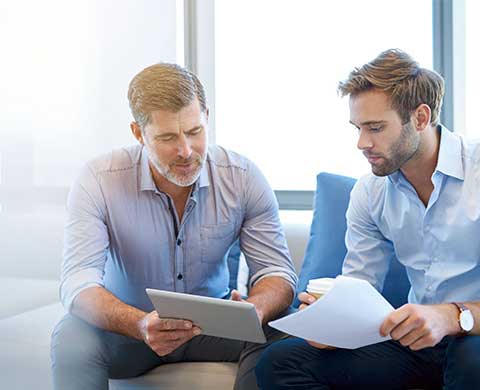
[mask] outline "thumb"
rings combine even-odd
[[[234,289],[235,290],[232,290],[230,299],[234,301],[243,301],[242,296],[240,292]]]

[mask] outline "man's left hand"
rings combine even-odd
[[[248,302],[248,300],[244,300],[240,292],[234,289],[231,292],[231,294],[230,299],[234,301]],[[256,312],[261,324],[263,324],[263,320],[264,316],[262,311],[255,305]],[[253,303],[254,304],[253,302],[249,302],[249,303]]]
[[[460,329],[458,323],[458,312],[456,307],[452,304],[425,305],[411,304],[406,304],[393,312],[385,319],[380,328],[380,333],[383,337],[390,335],[392,339],[397,341],[413,350],[419,350],[428,347],[433,347],[443,339],[446,335],[450,335],[458,333]]]

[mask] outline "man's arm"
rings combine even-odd
[[[351,192],[349,205],[346,214],[347,228],[345,238],[345,243],[347,251],[342,268],[342,275],[365,280],[374,286],[378,291],[382,291],[384,282],[390,265],[391,260],[394,256],[394,249],[392,243],[385,238],[371,214],[369,202],[372,197],[369,191],[371,177],[367,176],[358,180]]]
[[[142,322],[147,313],[134,307],[124,303],[103,287],[91,287],[81,291],[75,298],[71,309],[71,313],[83,319],[96,327],[141,340],[144,339],[144,331]]]
[[[385,320],[381,326],[380,331],[382,336],[390,335],[392,339],[397,340],[403,345],[413,350],[419,350],[428,347],[434,346],[438,343],[446,336],[455,336],[461,334],[461,329],[459,325],[458,318],[459,312],[455,305],[448,303],[443,304],[429,305],[407,304],[391,313]],[[480,301],[463,303],[470,309],[474,318],[474,327],[469,334],[474,335],[480,335]]]
[[[146,313],[132,306],[126,304],[102,287],[90,287],[80,292],[76,297],[71,308],[72,313],[95,326],[108,331],[117,333],[143,341],[160,356],[165,356],[201,332],[200,329],[187,320],[165,319],[159,318],[156,312]]]
[[[290,283],[280,277],[276,277],[272,276],[263,278],[251,288],[248,298],[246,300],[254,304],[259,318],[262,325],[267,323],[269,321],[276,318],[289,307],[293,299],[294,293]],[[237,301],[242,300],[239,292],[233,290],[232,295],[232,299]]]
[[[250,272],[250,285],[249,296],[247,300],[255,304],[259,316],[263,323],[275,318],[286,310],[293,300],[297,278],[290,256],[282,226],[279,218],[278,205],[273,191],[260,170],[251,162],[245,177],[246,181],[243,187],[244,193],[244,208],[245,212],[240,235],[240,243],[241,249],[245,256]],[[235,294],[232,294],[232,299],[235,299]]]

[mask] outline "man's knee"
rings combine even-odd
[[[256,369],[257,382],[260,387],[270,388],[268,384],[283,382],[280,377],[284,376],[287,377],[292,374],[291,370],[297,370],[301,367],[301,363],[305,358],[304,350],[308,348],[308,344],[303,340],[297,339],[286,339],[273,344],[264,350],[257,364]]]
[[[62,367],[76,367],[76,371],[85,365],[101,364],[105,357],[104,344],[102,339],[100,330],[77,318],[67,314],[57,325],[52,334],[51,345],[51,357],[52,367],[54,370]]]
[[[451,342],[447,350],[445,381],[448,389],[465,388],[466,386],[480,383],[480,336],[467,336],[463,337],[458,337]]]

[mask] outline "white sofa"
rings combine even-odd
[[[52,388],[49,353],[50,335],[55,325],[64,314],[64,310],[58,300],[58,278],[60,269],[64,214],[62,210],[48,210],[29,214],[7,213],[0,213],[0,388],[20,390],[32,389],[45,390]],[[142,376],[126,380],[111,380],[111,389],[172,389],[179,390],[188,389],[223,390],[232,388],[237,368],[235,363],[179,363],[159,367]],[[308,238],[311,212],[282,212],[281,216],[285,229],[289,246],[297,271],[299,271]]]

